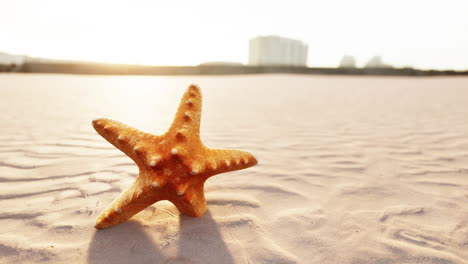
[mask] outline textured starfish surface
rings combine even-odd
[[[235,150],[211,149],[204,146],[200,138],[200,127],[202,100],[200,89],[194,85],[190,85],[184,94],[171,127],[165,134],[158,136],[143,132],[116,121],[108,119],[97,119],[92,122],[93,126],[98,133],[132,159],[139,168],[139,175],[131,186],[111,203],[98,217],[95,228],[104,228],[124,222],[145,208],[160,200],[169,200],[177,207],[180,212],[188,216],[199,217],[206,211],[206,203],[203,190],[205,181],[210,177],[217,174],[247,168],[257,164],[255,157],[247,152]]]

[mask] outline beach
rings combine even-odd
[[[263,75],[154,77],[148,76],[92,76],[49,74],[0,74],[0,263],[468,263],[468,77],[382,77],[267,74]],[[184,216],[169,202],[163,201],[150,206],[125,223],[101,230],[94,229],[94,224],[100,212],[134,181],[139,170],[132,160],[95,132],[90,122],[97,118],[111,118],[152,134],[162,134],[169,128],[184,90],[192,83],[199,85],[203,95],[201,138],[207,147],[245,150],[255,155],[259,163],[251,168],[214,176],[204,184],[208,210],[199,218]]]

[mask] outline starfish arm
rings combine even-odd
[[[114,146],[119,149],[132,159],[138,164],[144,161],[140,158],[137,157],[144,151],[138,143],[140,142],[142,143],[151,139],[154,141],[156,141],[158,137],[147,133],[142,132],[136,129],[122,123],[109,119],[97,119],[92,122],[93,126],[98,133]]]
[[[257,159],[251,154],[247,152],[238,150],[216,149],[206,149],[205,157],[207,174],[208,177],[221,173],[243,169],[253,166],[257,164]]]
[[[126,221],[134,215],[156,202],[164,199],[165,192],[148,182],[146,178],[139,176],[135,182],[124,192],[102,211],[97,220],[95,226],[97,228],[104,228],[121,223]]]
[[[170,136],[174,136],[182,140],[188,141],[192,144],[201,143],[200,138],[200,127],[202,104],[202,97],[201,92],[198,86],[194,85],[190,85],[184,94],[181,100],[177,111],[172,124],[167,133]]]
[[[181,213],[190,216],[195,217],[199,217],[205,213],[207,207],[203,189],[204,181],[188,188],[185,192],[182,197],[178,197],[174,199],[169,199],[177,208]]]

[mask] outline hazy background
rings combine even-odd
[[[384,61],[396,66],[411,66],[424,69],[468,69],[468,0],[428,1],[407,1],[403,0],[385,1],[360,0],[356,1],[291,1],[161,1],[127,0],[117,1],[9,0],[0,0],[0,51],[41,57],[164,65],[193,65],[208,61],[225,61],[246,62],[248,54],[248,40],[258,35],[274,34],[302,40],[309,45],[308,65],[315,67],[335,67],[344,53],[355,56],[360,67],[373,55],[383,55]]]

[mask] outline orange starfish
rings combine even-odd
[[[206,204],[203,187],[205,182],[208,178],[217,174],[247,168],[257,164],[255,157],[249,153],[236,150],[208,149],[201,141],[199,132],[200,128],[202,99],[200,89],[191,84],[183,96],[171,127],[165,134],[158,136],[142,132],[116,121],[108,119],[97,119],[92,122],[93,126],[98,133],[132,159],[139,166],[139,175],[131,186],[111,203],[98,217],[95,228],[104,228],[124,222],[145,208],[160,200],[169,200],[177,207],[180,212],[188,216],[199,217],[206,211]]]

